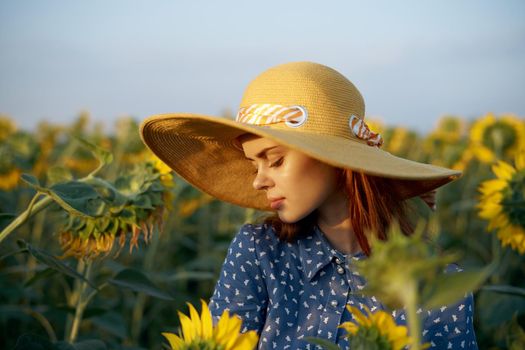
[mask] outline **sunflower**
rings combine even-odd
[[[184,200],[179,203],[179,214],[183,217],[188,217],[195,213],[198,209],[207,205],[215,199],[211,196],[205,193],[197,193],[197,197]]]
[[[490,163],[499,158],[513,158],[517,151],[521,148],[525,146],[525,123],[518,117],[510,114],[497,118],[491,113],[489,113],[473,123],[470,133],[470,147],[476,158],[485,163]]]
[[[352,346],[361,349],[374,348],[380,350],[400,350],[413,341],[408,335],[408,330],[406,326],[400,326],[396,324],[392,316],[386,312],[381,310],[373,314],[366,305],[364,306],[368,315],[363,314],[359,309],[350,305],[346,305],[347,309],[354,317],[357,321],[357,324],[352,322],[345,322],[337,327],[345,329],[349,333],[348,337],[352,342]],[[429,347],[426,343],[423,348]]]
[[[172,169],[160,159],[155,155],[151,152],[148,152],[146,161],[152,163],[157,172],[160,174],[160,180],[165,189],[163,192],[163,198],[167,211],[166,213],[171,211],[173,208],[173,202],[174,198],[173,193],[170,189],[174,188],[173,173]]]
[[[465,119],[455,116],[447,115],[441,117],[437,123],[437,127],[432,133],[432,135],[446,143],[451,143],[453,144],[458,142],[462,139],[466,132],[466,128],[467,128]]]
[[[515,159],[515,167],[505,162],[500,160],[491,167],[497,178],[485,181],[480,185],[478,189],[481,193],[480,201],[476,207],[480,209],[479,216],[484,219],[489,220],[488,230],[498,229],[497,236],[501,241],[503,246],[510,245],[512,249],[517,250],[521,254],[525,254],[525,148],[521,148],[517,153]]]
[[[97,159],[89,157],[84,158],[83,156],[79,157],[68,157],[63,160],[65,167],[69,169],[83,174],[92,171],[98,167],[99,163]]]
[[[150,152],[148,161],[152,163],[161,176],[160,177],[162,184],[166,187],[173,187],[173,180],[172,169],[160,159],[157,156]]]
[[[127,151],[120,157],[120,162],[124,164],[136,164],[147,160],[152,158],[151,154],[153,153],[147,149],[141,149],[132,151]]]
[[[187,303],[190,310],[190,318],[178,311],[178,313],[182,328],[182,335],[179,329],[179,336],[172,333],[163,332],[162,335],[168,339],[172,350],[228,350],[232,349],[241,350],[251,350],[255,348],[258,342],[258,336],[255,330],[240,334],[242,320],[236,315],[230,316],[227,308],[222,314],[215,328],[213,326],[211,313],[205,301],[201,299],[202,308],[200,317],[193,305]]]
[[[468,158],[464,158],[465,154],[465,149],[467,145],[466,134],[466,123],[464,119],[459,117],[451,116],[446,115],[440,118],[435,129],[422,139],[422,148],[425,158],[422,159],[430,162],[435,165],[446,167],[454,166],[462,169],[468,162]]]
[[[385,142],[384,146],[382,148],[386,151],[391,153],[397,156],[407,156],[409,152],[416,148],[417,137],[417,133],[413,131],[403,127],[390,127],[385,129],[383,135]]]
[[[11,118],[6,115],[0,114],[0,141],[4,141],[5,140],[12,134],[16,132],[17,128],[16,124]]]
[[[12,168],[6,173],[0,173],[0,190],[8,191],[13,189],[17,187],[18,183],[21,173],[20,169],[16,168]]]
[[[120,176],[114,181],[114,185],[103,181],[96,181],[94,187],[99,196],[91,200],[90,205],[94,212],[92,217],[85,217],[70,213],[65,219],[59,233],[60,243],[64,253],[61,258],[72,256],[77,258],[94,259],[100,256],[105,257],[110,256],[117,257],[129,239],[129,252],[132,253],[133,248],[138,248],[139,238],[143,238],[144,242],[148,243],[155,231],[162,232],[167,215],[167,204],[163,196],[170,191],[162,185],[158,170],[151,162],[146,162]],[[112,250],[118,245],[118,250]]]
[[[475,158],[474,154],[471,148],[466,148],[461,154],[458,160],[453,164],[451,166],[452,169],[457,170],[464,171],[472,160],[473,159]]]

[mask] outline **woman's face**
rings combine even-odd
[[[337,169],[327,164],[312,158],[299,151],[294,150],[269,139],[250,134],[239,137],[245,156],[253,165],[254,172],[253,179],[253,187],[257,190],[265,191],[269,203],[273,200],[282,198],[282,201],[275,203],[275,208],[281,220],[287,223],[294,223],[310,214],[317,208],[321,210],[330,208],[336,199],[341,199],[341,194],[337,187]]]

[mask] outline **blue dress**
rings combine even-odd
[[[254,330],[260,335],[257,349],[301,350],[306,349],[320,349],[302,338],[309,336],[324,338],[336,343],[343,349],[350,349],[345,330],[337,327],[344,322],[351,321],[352,317],[345,304],[356,306],[364,312],[364,304],[373,312],[385,308],[375,297],[364,296],[358,292],[365,286],[365,279],[352,268],[355,261],[367,258],[363,252],[345,255],[333,248],[323,232],[316,225],[310,234],[292,243],[281,241],[272,226],[265,224],[244,224],[231,242],[209,305],[215,325],[225,308],[243,319],[241,331]],[[473,324],[473,293],[467,293],[458,303],[428,311],[417,310],[422,320],[423,341],[429,342],[434,349],[478,349]],[[391,312],[397,324],[406,325],[405,311],[401,309]],[[451,264],[447,266],[446,272],[462,271],[457,265]]]

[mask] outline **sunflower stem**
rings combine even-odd
[[[417,313],[418,297],[417,292],[417,284],[415,280],[408,284],[406,299],[407,319],[410,336],[412,339],[412,346],[409,348],[412,350],[421,350],[421,338],[420,321],[419,317]]]
[[[254,219],[255,209],[251,208],[247,208],[245,211],[245,222],[253,222]]]
[[[494,264],[499,268],[501,261],[501,249],[500,242],[497,236],[497,234],[494,230],[491,234],[492,238],[492,259]],[[494,284],[499,283],[499,278],[494,274],[491,278],[491,282]]]
[[[92,261],[88,260],[85,267],[83,275],[85,279],[80,285],[80,289],[76,306],[75,314],[68,339],[68,343],[74,343],[78,335],[78,330],[82,319],[83,313],[87,305],[87,290],[88,286],[87,281],[91,278],[92,265]]]
[[[42,195],[42,192],[37,192],[31,201],[27,209],[13,220],[10,224],[1,231],[0,236],[0,243],[13,231],[24,223],[32,216],[36,214],[45,208],[52,203],[52,198],[48,196],[37,202],[38,197]]]
[[[134,305],[132,313],[131,332],[131,339],[134,344],[138,344],[139,339],[142,328],[141,328],[144,311],[147,299],[147,295],[143,292],[138,293],[136,301]],[[157,255],[158,251],[159,243],[160,239],[159,238],[160,233],[157,227],[155,227],[153,233],[152,241],[148,250],[147,250],[143,265],[143,271],[148,273],[152,271],[154,264],[154,260]]]

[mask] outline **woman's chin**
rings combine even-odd
[[[293,216],[292,216],[289,214],[280,210],[278,210],[277,213],[280,219],[283,223],[291,224],[294,223],[298,221],[298,219]]]
[[[297,222],[302,219],[308,215],[308,213],[301,214],[295,213],[290,213],[285,210],[278,210],[277,213],[280,219],[283,223],[292,224]]]

